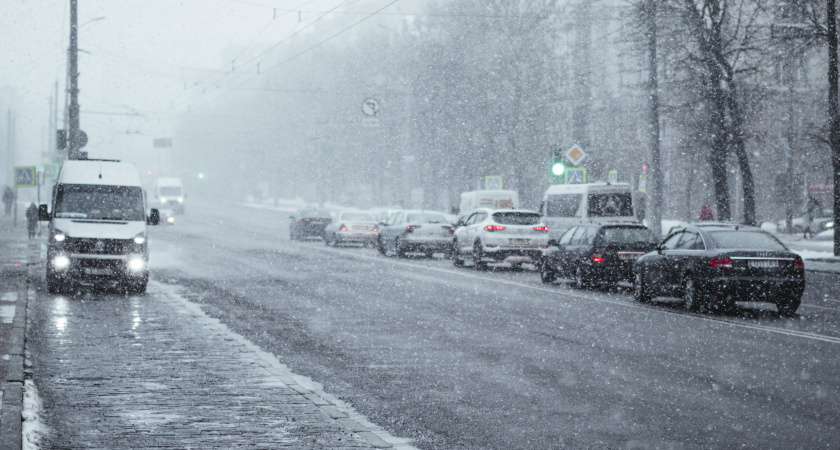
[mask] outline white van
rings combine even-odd
[[[596,183],[557,185],[549,186],[544,195],[540,207],[543,223],[549,227],[549,239],[558,240],[563,233],[574,225],[584,220],[603,221],[636,221],[635,211],[632,198],[632,187],[626,183]]]
[[[51,212],[44,203],[39,207],[39,219],[50,222],[47,248],[46,279],[50,293],[68,291],[73,284],[117,285],[134,294],[145,292],[149,274],[147,263],[148,259],[147,224],[158,225],[160,212],[153,208],[146,217],[146,200],[139,173],[134,165],[112,160],[68,160],[63,163],[53,191]]]
[[[154,198],[162,209],[167,208],[172,209],[175,213],[184,214],[184,205],[185,195],[183,191],[183,186],[180,178],[159,178],[155,180],[152,191]]]
[[[478,208],[505,209],[512,209],[519,208],[519,199],[518,192],[510,190],[480,190],[476,191],[461,192],[458,215],[462,215],[467,214]]]

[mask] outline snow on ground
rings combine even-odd
[[[41,400],[36,387],[32,380],[26,380],[24,388],[23,408],[21,414],[23,420],[22,427],[22,450],[36,450],[41,448],[41,440],[49,433],[41,418],[43,409]]]

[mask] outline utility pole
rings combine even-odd
[[[646,13],[648,25],[649,83],[650,112],[649,125],[651,144],[651,180],[650,217],[649,223],[654,234],[658,238],[661,234],[662,183],[662,177],[660,147],[660,132],[658,86],[657,37],[657,25],[656,21],[658,5],[658,0],[646,0]]]
[[[840,216],[840,106],[838,96],[838,82],[840,78],[838,71],[838,41],[836,21],[836,5],[835,0],[827,0],[827,22],[828,44],[828,79],[829,85],[828,94],[830,129],[829,139],[832,155],[833,176],[834,180],[833,207],[835,222]],[[840,234],[836,230],[835,225],[834,240],[834,256],[840,256]]]
[[[77,8],[78,0],[70,0],[70,36],[69,61],[68,68],[70,83],[69,89],[70,99],[69,112],[68,155],[68,159],[74,160],[80,158],[81,140],[81,136],[79,119],[78,86],[78,52],[77,31],[78,27],[77,20]]]

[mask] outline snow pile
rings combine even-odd
[[[42,440],[48,433],[47,427],[43,424],[41,419],[43,408],[41,400],[36,387],[32,380],[26,380],[24,387],[23,409],[21,414],[23,419],[22,428],[22,450],[35,450],[40,449]]]

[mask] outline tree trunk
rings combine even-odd
[[[660,145],[660,131],[658,83],[657,48],[657,28],[656,19],[659,0],[647,0],[645,5],[648,30],[649,82],[650,109],[649,124],[651,143],[651,179],[650,216],[649,222],[650,227],[655,236],[659,237],[662,233],[661,227],[662,189],[662,179]]]
[[[838,41],[836,23],[836,7],[835,0],[827,0],[828,63],[828,79],[829,85],[828,94],[830,129],[829,141],[832,153],[832,160],[834,180],[833,207],[833,215],[835,220],[834,243],[834,256],[840,256],[840,235],[837,231],[836,221],[840,216],[840,105],[838,105]]]
[[[743,118],[736,95],[735,82],[730,79],[728,84],[729,88],[727,99],[731,121],[730,126],[730,139],[735,151],[742,177],[742,181],[744,200],[744,223],[751,226],[756,226],[756,211],[754,185],[754,181],[750,166],[746,145],[743,138]]]

